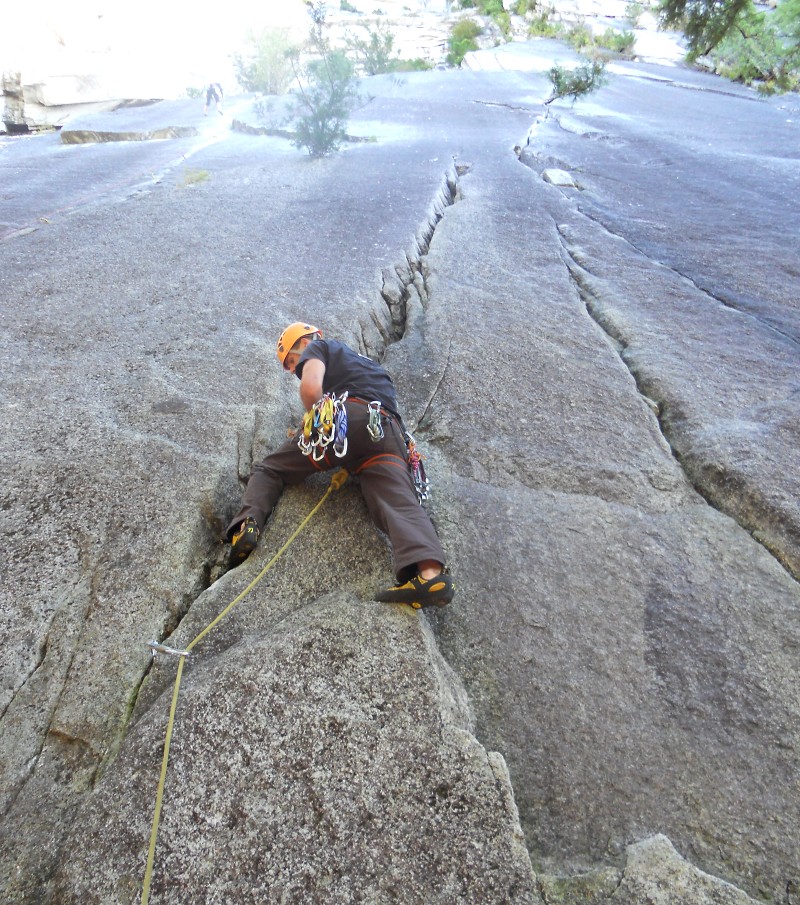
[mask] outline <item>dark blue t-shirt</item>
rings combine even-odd
[[[300,379],[306,360],[315,359],[322,361],[325,366],[325,372],[323,380],[323,393],[339,395],[347,390],[350,395],[369,401],[378,400],[386,410],[399,418],[396,392],[390,376],[382,367],[370,359],[357,353],[345,344],[335,340],[318,339],[311,342],[304,351],[295,369],[295,375]]]

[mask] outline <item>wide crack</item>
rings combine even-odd
[[[382,271],[381,296],[389,309],[391,317],[391,330],[388,336],[383,331],[387,344],[401,340],[407,330],[409,301],[415,294],[424,308],[428,301],[427,272],[425,262],[436,228],[444,216],[446,210],[461,198],[459,178],[470,169],[470,165],[458,164],[454,161],[445,173],[423,220],[417,229],[403,261]],[[202,534],[209,539],[203,558],[200,571],[192,588],[182,596],[181,605],[169,613],[159,637],[151,640],[166,644],[188,614],[194,602],[227,570],[226,555],[226,542],[219,537],[219,531],[213,532],[209,516],[204,518]],[[139,694],[153,667],[152,659],[132,692],[119,740],[120,745],[134,712]],[[248,460],[253,462],[252,435],[251,446],[242,457],[241,442],[238,447],[237,461]],[[362,343],[366,349],[366,341],[362,336]],[[116,744],[111,760],[118,749]],[[216,535],[217,543],[210,539]]]
[[[381,295],[391,314],[391,331],[387,341],[395,342],[403,338],[407,329],[409,299],[415,294],[424,309],[428,300],[427,273],[424,264],[434,233],[446,210],[461,198],[459,177],[470,169],[470,165],[461,165],[454,162],[445,174],[439,188],[430,204],[427,215],[416,231],[411,248],[406,254],[405,260],[382,271]]]

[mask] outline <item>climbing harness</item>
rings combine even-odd
[[[182,650],[176,649],[154,641],[148,642],[154,659],[158,653],[174,655],[179,657],[178,665],[164,745],[161,770],[157,790],[155,807],[140,905],[148,905],[155,857],[155,853],[172,735],[184,663],[194,647],[258,584],[279,559],[325,502],[329,495],[344,485],[349,473],[341,468],[332,477],[326,492],[288,539],[251,583],[232,601]]]
[[[367,430],[373,442],[378,442],[384,438],[384,432],[381,420],[381,403],[377,401],[368,402],[369,420]]]
[[[408,464],[410,469],[415,490],[420,504],[431,497],[430,486],[423,463],[423,457],[417,449],[414,439],[411,434],[405,431],[404,435],[408,452]]]
[[[326,394],[311,407],[304,415],[303,427],[298,438],[298,447],[305,456],[311,455],[314,461],[322,460],[329,445],[333,444],[335,454],[342,458],[347,452],[347,416],[344,404],[349,394],[346,390],[342,395]]]
[[[406,459],[412,478],[419,504],[431,498],[430,484],[422,461],[424,457],[418,451],[413,437],[406,429],[401,419],[397,417],[398,422],[403,434],[407,449],[407,455]],[[372,441],[377,443],[384,438],[383,417],[388,416],[380,401],[375,400],[367,403],[369,416],[367,431]],[[374,457],[360,467],[359,470],[369,464],[381,457]],[[363,403],[361,399],[354,398],[354,401]]]

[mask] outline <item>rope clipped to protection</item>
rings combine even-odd
[[[238,595],[181,651],[156,642],[149,642],[154,658],[158,652],[179,656],[179,660],[165,738],[161,770],[157,790],[155,807],[142,892],[141,905],[148,905],[160,818],[169,757],[169,753],[184,663],[186,658],[200,641],[243,599],[250,593],[276,563],[321,507],[332,492],[342,487],[347,480],[348,472],[344,469],[340,469],[332,475],[330,483],[325,493],[287,540],[250,584]]]

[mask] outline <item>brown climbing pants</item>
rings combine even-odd
[[[341,459],[334,454],[332,444],[327,447],[323,459],[316,461],[300,452],[296,439],[289,440],[253,468],[243,498],[241,508],[228,526],[229,540],[245,518],[254,517],[262,531],[285,486],[300,483],[312,474],[341,466],[359,477],[361,490],[374,523],[389,536],[397,579],[402,581],[416,575],[416,563],[425,560],[436,560],[444,565],[445,560],[440,541],[426,511],[418,502],[407,460],[407,451],[401,428],[395,419],[387,414],[382,415],[384,438],[374,443],[367,432],[369,413],[364,401],[348,399],[345,403],[348,419],[347,452]]]

